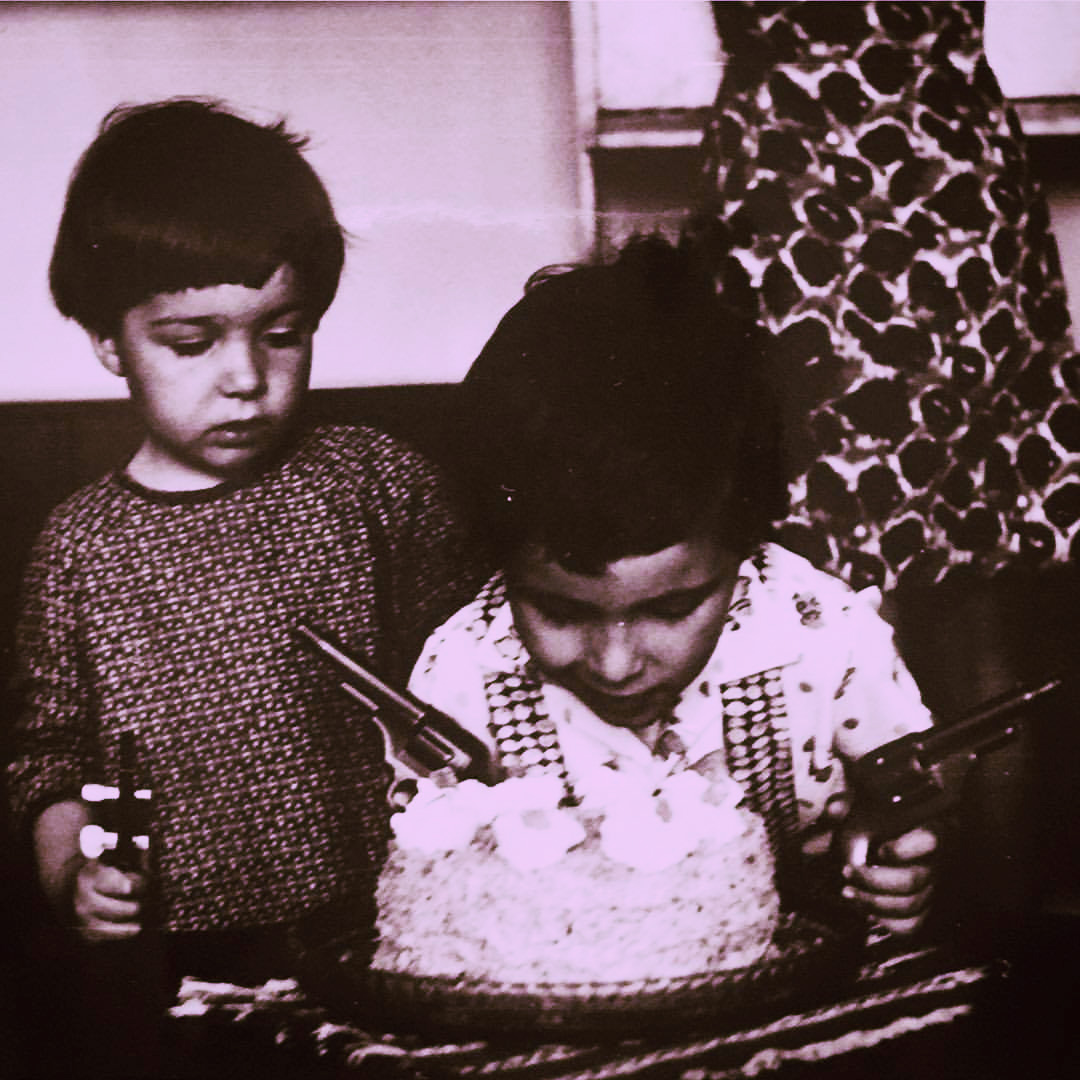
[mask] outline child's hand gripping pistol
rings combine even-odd
[[[425,777],[452,780],[475,779],[490,785],[500,779],[492,757],[483,742],[447,715],[404,692],[390,687],[324,633],[300,622],[295,629],[298,639],[332,664],[341,680],[341,689],[365,707],[382,734],[386,759],[394,774],[387,796],[393,808],[403,808],[415,792],[417,780]]]
[[[959,775],[981,755],[1009,741],[1019,733],[1026,712],[1061,687],[1061,680],[1053,679],[1036,688],[1007,694],[988,702],[953,723],[903,736],[865,755],[852,765],[849,776],[854,803],[844,827],[849,859],[855,866],[875,862],[880,845],[924,824],[935,821],[955,808],[961,800],[963,775]]]

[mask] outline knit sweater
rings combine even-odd
[[[295,643],[290,627],[301,618],[328,629],[390,678],[403,680],[427,633],[475,590],[460,535],[433,470],[419,456],[373,430],[327,427],[303,434],[288,457],[245,485],[182,493],[151,492],[116,473],[80,491],[53,512],[31,556],[18,635],[17,716],[8,781],[15,823],[25,829],[46,805],[79,795],[83,782],[116,782],[119,731],[134,730],[138,751],[138,784],[152,789],[152,842],[163,926],[174,931],[265,926],[289,920],[318,906],[369,892],[385,843],[384,766],[377,729],[341,691],[327,666]]]

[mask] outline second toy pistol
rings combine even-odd
[[[334,667],[345,692],[365,707],[382,733],[386,758],[395,775],[388,797],[395,807],[403,806],[415,791],[416,780],[450,773],[455,780],[475,779],[491,785],[499,778],[490,752],[483,742],[446,714],[387,684],[325,632],[300,622],[295,629],[298,639]]]
[[[942,775],[942,769],[951,766],[960,772],[984,754],[1017,737],[1027,716],[1062,687],[1062,680],[1053,678],[1034,688],[1015,691],[993,699],[954,722],[901,737],[869,753],[854,763],[850,778],[854,801],[847,827],[854,837],[852,862],[864,864],[874,860],[877,845],[943,816],[958,804],[962,796],[961,784]]]

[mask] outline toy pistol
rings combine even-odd
[[[982,705],[952,723],[905,735],[867,754],[855,762],[848,774],[854,802],[843,831],[852,837],[849,859],[858,866],[874,860],[877,846],[948,812],[960,803],[962,783],[941,776],[953,766],[971,765],[980,755],[1007,743],[1019,733],[1026,711],[1061,688],[1062,680],[1054,678],[1033,689],[1009,692]]]
[[[82,787],[82,799],[91,806],[93,823],[83,828],[80,834],[80,845],[84,854],[125,871],[139,871],[142,864],[140,852],[149,849],[148,821],[150,790],[135,788],[136,750],[134,733],[127,729],[119,735],[119,765],[116,787],[89,783]]]
[[[403,808],[415,792],[417,779],[428,777],[462,780],[474,779],[489,784],[499,779],[493,758],[485,744],[449,716],[402,691],[388,685],[326,634],[303,622],[294,627],[298,639],[335,667],[344,691],[366,708],[382,733],[386,760],[395,774],[388,795],[392,807]]]

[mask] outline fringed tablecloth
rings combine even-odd
[[[843,990],[809,1008],[727,1031],[719,1022],[715,1032],[602,1041],[550,1042],[521,1033],[480,1040],[447,1041],[373,1030],[355,1018],[340,1016],[306,995],[294,980],[273,981],[254,988],[184,979],[170,1017],[179,1031],[204,1040],[242,1033],[248,1043],[277,1046],[294,1060],[308,1060],[326,1076],[420,1078],[495,1077],[504,1080],[599,1080],[618,1077],[677,1077],[683,1080],[713,1080],[770,1074],[792,1066],[807,1066],[910,1041],[910,1037],[972,1023],[976,1013],[1006,972],[1000,963],[950,963],[935,949],[894,954],[866,964]]]

